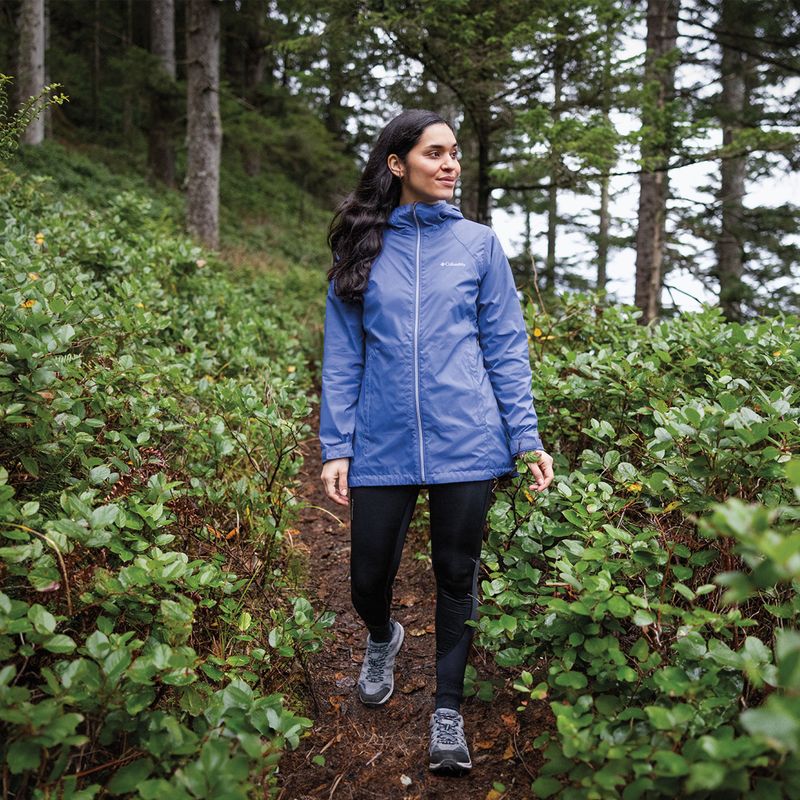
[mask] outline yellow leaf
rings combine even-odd
[[[543,333],[541,329],[537,327],[535,327],[533,331],[533,336],[538,338],[542,336]]]
[[[638,493],[642,491],[642,485],[638,483],[631,483],[627,487],[630,492],[634,493]]]
[[[20,307],[25,308],[29,308],[33,307],[36,303],[36,299],[30,299],[23,301],[20,305]]]

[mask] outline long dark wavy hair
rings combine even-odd
[[[383,230],[392,211],[399,203],[402,187],[401,180],[388,169],[387,158],[393,152],[403,161],[410,150],[416,145],[425,129],[430,125],[443,123],[452,128],[449,122],[434,112],[420,109],[408,109],[391,120],[380,132],[356,187],[338,206],[329,227],[327,241],[332,253],[333,262],[327,273],[328,280],[335,278],[336,293],[340,298],[353,302],[362,301],[372,263],[381,251]]]

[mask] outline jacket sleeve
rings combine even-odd
[[[485,245],[485,257],[483,261],[483,272],[479,274],[479,285],[477,307],[480,343],[486,368],[491,382],[508,438],[510,451],[515,457],[526,451],[544,449],[538,431],[538,420],[532,398],[532,375],[526,327],[510,264],[494,231],[490,230]]]
[[[361,388],[364,365],[364,336],[361,304],[349,303],[336,296],[333,279],[329,282],[325,313],[319,436],[323,463],[334,458],[352,457],[356,409]]]

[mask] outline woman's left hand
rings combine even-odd
[[[528,461],[527,458],[531,453],[525,453],[520,456],[528,468],[535,481],[535,483],[529,485],[529,489],[541,492],[551,484],[554,478],[553,463],[553,458],[543,450],[535,450],[530,452],[539,455],[538,461]]]

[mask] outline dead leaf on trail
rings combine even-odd
[[[502,756],[503,760],[507,760],[513,758],[515,755],[515,750],[512,743],[510,741]]]
[[[411,636],[417,637],[425,635],[429,632],[424,628],[413,628],[408,631]]]
[[[337,713],[340,711],[341,703],[344,699],[343,696],[329,696],[328,700],[331,706]]]
[[[415,605],[419,600],[418,596],[412,594],[399,598],[396,602],[396,604],[401,607],[411,607]]]
[[[503,794],[494,789],[490,789],[485,798],[485,800],[499,800],[499,798],[503,797]]]
[[[494,740],[480,740],[475,742],[474,747],[477,750],[487,750],[493,748],[495,743]]]
[[[436,632],[435,631],[435,623],[431,623],[425,626],[425,630],[430,633]]]
[[[517,716],[513,714],[502,714],[501,718],[506,727],[513,732],[517,732],[519,728],[519,721]]]
[[[427,683],[424,677],[419,676],[402,685],[399,690],[403,693],[408,694],[426,687]]]

